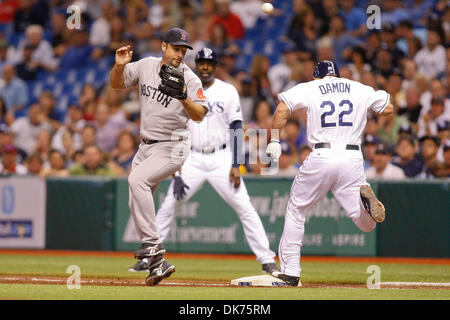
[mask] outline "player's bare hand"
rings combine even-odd
[[[241,182],[241,178],[239,170],[239,168],[232,167],[229,174],[230,181],[235,189],[239,188]]]
[[[116,50],[115,59],[115,63],[122,66],[130,62],[132,58],[133,52],[130,45],[126,45],[128,46],[124,46]]]

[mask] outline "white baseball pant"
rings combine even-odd
[[[332,148],[322,148],[313,150],[304,162],[293,182],[286,211],[284,227],[279,245],[280,271],[284,274],[291,276],[299,277],[301,272],[300,261],[300,254],[304,233],[305,220],[311,208],[331,190],[334,196],[358,228],[366,233],[375,229],[376,223],[364,208],[360,195],[360,186],[367,184],[364,172],[362,155],[360,151],[350,150],[345,150],[345,146],[337,146]]]
[[[229,174],[232,164],[232,155],[228,148],[211,154],[204,154],[192,151],[182,168],[182,178],[185,184],[190,187],[186,191],[186,197],[181,201],[186,201],[196,193],[206,180],[218,193],[236,212],[242,223],[246,239],[251,249],[254,253],[258,261],[263,264],[270,263],[274,263],[275,253],[270,250],[269,243],[264,227],[257,212],[252,205],[246,187],[241,177],[241,186],[237,189],[234,188],[229,180]],[[168,192],[156,215],[157,227],[160,238],[163,242],[170,230],[171,224],[174,217],[177,201],[173,195],[173,180],[169,187]]]

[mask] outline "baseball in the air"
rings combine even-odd
[[[267,2],[262,5],[262,10],[265,14],[269,14],[273,12],[274,8],[272,4]]]

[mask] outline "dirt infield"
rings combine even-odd
[[[0,283],[7,284],[35,284],[58,285],[67,285],[67,277],[45,276],[15,275],[0,275]],[[128,278],[90,278],[82,277],[80,280],[80,285],[99,286],[127,286],[146,287],[144,279]],[[157,286],[176,287],[232,287],[236,288],[237,286],[231,285],[229,281],[209,281],[177,280],[165,279]],[[404,283],[381,283],[379,288],[388,289],[386,288],[407,289],[450,289],[450,283],[443,284],[403,282]],[[302,283],[302,288],[366,288],[366,284],[354,284],[338,283],[334,284],[316,283]],[[241,288],[258,288],[246,286]],[[287,285],[286,288],[293,288]]]

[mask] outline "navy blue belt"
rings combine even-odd
[[[209,148],[197,148],[193,146],[191,146],[191,150],[199,153],[206,154],[212,154],[216,152],[217,151],[226,149],[227,145],[225,144],[222,145],[217,147]]]
[[[315,150],[316,149],[321,148],[331,148],[331,144],[327,142],[322,142],[324,143],[318,143],[314,145]],[[360,149],[359,145],[349,144],[346,145],[346,150],[355,150],[359,151]]]

